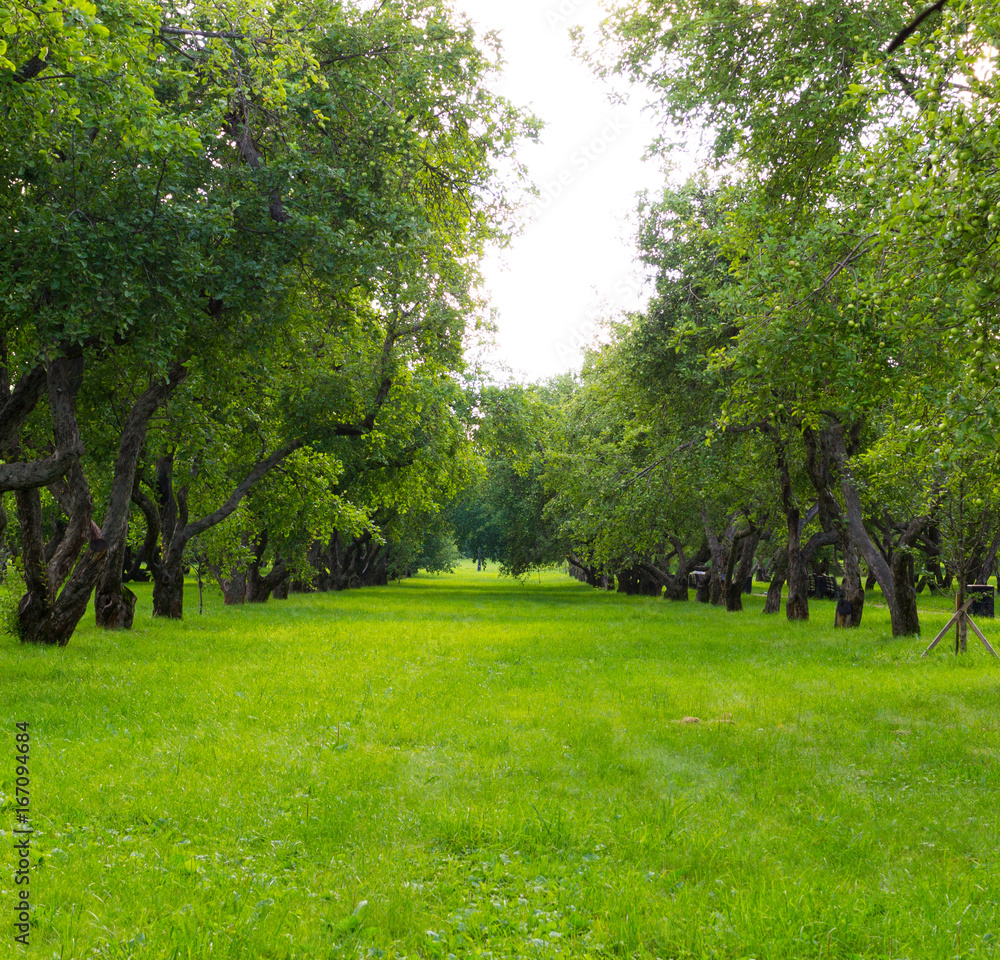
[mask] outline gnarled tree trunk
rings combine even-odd
[[[893,636],[900,636],[920,633],[912,574],[913,566],[909,548],[929,521],[929,517],[921,517],[911,522],[901,537],[897,552],[902,554],[894,570],[866,529],[860,494],[848,464],[847,448],[842,425],[835,423],[820,434],[807,429],[805,435],[809,460],[809,471],[818,495],[826,504],[831,515],[837,516],[848,535],[882,589],[883,596],[890,613]],[[836,468],[844,501],[843,510],[833,494],[831,479],[832,467]]]
[[[107,554],[107,559],[95,592],[95,618],[97,625],[105,629],[131,629],[134,621],[134,614],[137,597],[123,582],[128,530],[127,525],[115,543],[111,544]]]
[[[49,487],[70,519],[46,563],[42,534],[38,491],[25,491],[17,498],[25,551],[27,591],[20,604],[19,627],[22,642],[66,645],[74,631],[105,568],[109,546],[124,543],[127,531],[130,497],[134,482],[137,463],[149,421],[159,404],[187,375],[183,365],[176,365],[167,379],[153,384],[139,397],[126,419],[121,436],[103,528],[98,529],[92,518],[93,502],[84,472],[78,461],[68,471],[65,479]],[[57,445],[62,446],[69,430],[78,434],[72,400],[74,392],[64,378],[53,394],[60,414],[54,417]],[[57,383],[67,375],[56,360],[51,366]]]
[[[898,611],[899,625],[898,634],[896,622],[893,625],[895,635],[919,634],[920,628],[915,588],[914,561],[912,554],[904,548],[898,548],[893,553],[890,567],[895,593],[895,605]]]
[[[260,571],[263,558],[269,539],[265,530],[256,541],[254,557],[247,568],[246,589],[246,600],[251,603],[265,603],[279,584],[288,579],[289,573],[282,557],[276,557],[271,569],[267,575],[262,575]]]
[[[303,445],[301,440],[293,440],[265,458],[260,458],[227,499],[218,509],[196,521],[189,522],[187,486],[173,490],[173,456],[163,457],[158,465],[157,487],[159,496],[163,546],[158,574],[154,579],[154,615],[180,619],[183,614],[183,559],[185,550],[189,541],[229,517],[257,482],[271,470]]]
[[[859,627],[862,621],[863,612],[865,601],[865,591],[861,575],[857,549],[845,531],[841,539],[841,550],[843,559],[844,573],[842,588],[844,597],[851,605],[851,615],[849,626],[854,627]]]
[[[153,616],[181,619],[183,615],[183,586],[184,582],[183,565],[183,554],[176,552],[163,557],[154,580],[153,595]]]
[[[809,619],[808,597],[808,567],[802,552],[799,540],[799,530],[800,518],[797,508],[788,514],[788,551],[787,568],[788,596],[786,602],[786,619],[791,620],[800,620],[804,621]]]
[[[137,598],[136,594],[121,583],[116,592],[100,591],[95,592],[95,618],[97,625],[105,629],[132,629]],[[109,564],[114,561],[110,559]]]
[[[755,555],[763,533],[758,529],[751,529],[742,539],[740,550],[740,561],[735,571],[735,577],[731,573],[727,579],[726,590],[726,603],[727,611],[738,612],[743,610],[742,596],[746,580],[753,574]],[[731,551],[730,564],[731,571],[734,565],[736,550],[735,546]]]
[[[786,549],[781,549],[777,562],[773,565],[774,569],[768,589],[763,611],[766,614],[775,614],[780,612],[781,606],[782,592],[786,578],[788,554]]]

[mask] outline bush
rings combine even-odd
[[[24,593],[24,580],[19,566],[16,561],[7,567],[6,576],[0,584],[0,634],[7,634],[19,638],[18,607],[20,600]]]

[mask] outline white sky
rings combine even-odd
[[[595,27],[605,14],[597,0],[454,0],[456,6],[486,30],[500,31],[507,67],[497,89],[518,106],[528,107],[545,122],[540,145],[524,147],[521,157],[540,192],[532,222],[507,250],[490,256],[484,270],[498,325],[496,361],[509,367],[517,377],[535,381],[579,366],[583,345],[593,340],[596,320],[644,302],[642,274],[634,265],[631,215],[639,189],[654,189],[663,181],[656,162],[642,163],[643,148],[658,134],[650,115],[640,110],[645,95],[638,90],[627,105],[611,105],[607,89],[571,53],[570,26]]]

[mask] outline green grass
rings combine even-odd
[[[13,857],[8,839],[0,856],[0,955],[64,958],[245,958],[614,956],[676,958],[941,958],[998,956],[1000,888],[1000,668],[971,636],[969,656],[918,656],[948,615],[947,600],[928,604],[923,639],[892,640],[885,611],[870,603],[859,631],[833,631],[833,604],[816,601],[809,624],[760,615],[762,597],[749,598],[745,613],[595,592],[555,572],[518,584],[465,568],[455,576],[421,577],[395,586],[228,610],[212,591],[203,617],[192,589],[184,623],[153,622],[144,592],[134,633],[106,635],[87,625],[64,650],[22,648],[7,637],[0,642],[0,825],[13,824],[13,722],[31,722],[32,822],[37,831],[31,891],[36,908],[30,950],[12,946]],[[986,636],[1000,641],[1000,628],[985,622]]]

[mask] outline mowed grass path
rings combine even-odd
[[[31,722],[32,825],[37,829],[31,888],[36,918],[28,953],[12,943],[13,852],[7,839],[0,860],[0,955],[72,958],[262,958],[413,957],[914,958],[994,957],[1000,932],[1000,668],[971,637],[968,657],[918,655],[946,618],[945,603],[926,615],[924,639],[891,640],[885,612],[870,606],[859,631],[833,631],[831,603],[816,603],[807,625],[760,615],[761,597],[748,599],[746,613],[595,592],[554,571],[519,584],[465,568],[456,575],[418,578],[395,586],[226,610],[214,591],[202,617],[192,589],[183,624],[151,621],[144,593],[134,633],[106,635],[87,625],[65,650],[24,649],[6,637],[0,644],[0,808],[8,839],[13,818],[13,723]]]

